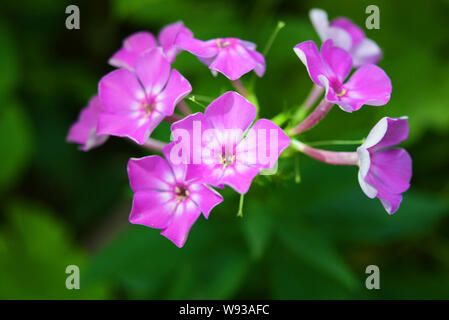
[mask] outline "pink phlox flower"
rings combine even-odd
[[[214,190],[205,184],[197,180],[186,180],[186,165],[182,164],[174,165],[162,157],[154,155],[137,159],[133,158],[128,161],[128,174],[131,187],[134,192],[133,204],[129,219],[130,223],[143,225],[153,228],[162,229],[161,234],[169,239],[180,248],[185,244],[188,234],[192,226],[201,214],[207,219],[211,210],[224,199]],[[166,146],[163,151],[167,159],[171,146]]]
[[[399,148],[390,148],[396,145],[407,139],[409,132],[408,117],[394,118],[384,117],[376,124],[370,132],[366,140],[357,150],[360,168],[358,176],[360,185],[365,194],[371,198],[377,197],[381,202],[388,213],[392,214],[398,209],[402,199],[402,193],[409,189],[412,172],[412,161],[410,156],[405,149]]]
[[[172,134],[175,140],[171,143],[173,147],[170,156],[172,162],[182,162],[188,164],[187,177],[198,178],[211,185],[220,187],[224,184],[230,186],[239,193],[243,194],[247,192],[254,177],[263,169],[273,168],[281,152],[291,143],[289,137],[272,121],[265,119],[259,119],[250,127],[256,117],[256,108],[247,100],[236,92],[227,92],[209,104],[204,113],[197,113],[189,116],[177,122],[172,125]]]
[[[312,9],[309,14],[311,21],[323,43],[328,39],[332,39],[335,45],[347,51],[353,57],[353,66],[357,68],[367,64],[376,64],[380,59],[382,55],[382,52],[378,45],[372,40],[366,37],[362,29],[360,28],[347,18],[340,17],[335,19],[329,23],[327,14],[324,10],[318,9]]]
[[[175,46],[175,41],[179,34],[182,34],[188,37],[192,37],[193,35],[191,31],[187,28],[184,25],[181,21],[179,21],[172,24],[165,26],[160,32],[157,39],[149,32],[144,31],[135,33],[127,37],[123,42],[122,48],[117,51],[109,60],[110,65],[120,68],[126,68],[132,70],[134,69],[136,59],[143,53],[160,45],[169,63],[173,63],[177,54],[182,50]]]
[[[307,41],[300,43],[293,48],[295,52],[306,67],[311,78],[315,84],[326,89],[326,100],[336,104],[343,110],[347,112],[352,112],[361,108],[364,104],[376,106],[385,105],[390,99],[392,88],[390,79],[380,67],[371,64],[362,66],[354,72],[348,81],[344,82],[352,70],[352,58],[346,51],[338,47],[333,46],[332,40],[328,40],[323,43],[320,52],[313,41]]]
[[[241,40],[237,38],[219,38],[206,41],[202,41],[186,35],[180,34],[177,39],[176,45],[185,50],[190,52],[198,57],[201,62],[208,66],[211,71],[215,75],[219,72],[223,74],[231,80],[236,80],[253,69],[259,77],[262,77],[266,68],[264,56],[256,50],[256,45],[250,42]]]
[[[104,107],[100,115],[98,125],[98,133],[130,138],[141,145],[147,140],[151,133],[164,118],[173,114],[176,104],[191,92],[192,88],[188,81],[175,69],[171,70],[170,64],[159,48],[153,48],[137,58],[135,65],[135,72],[122,68],[113,71],[102,78],[99,84],[99,96]]]

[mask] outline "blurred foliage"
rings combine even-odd
[[[220,299],[224,298],[345,299],[449,298],[449,170],[449,115],[447,104],[449,62],[448,1],[434,1],[413,5],[405,1],[304,1],[260,0],[256,1],[180,0],[46,1],[17,0],[3,3],[0,22],[0,166],[0,298],[71,298]],[[185,247],[179,250],[156,230],[129,224],[127,220],[132,196],[127,183],[126,166],[128,158],[146,155],[138,147],[113,137],[101,148],[85,153],[65,141],[68,128],[87,101],[95,92],[99,78],[112,69],[106,62],[124,37],[139,30],[149,30],[155,34],[166,24],[182,19],[199,39],[232,36],[255,42],[262,49],[279,19],[286,22],[267,57],[266,75],[257,81],[256,90],[263,117],[271,117],[288,107],[299,104],[311,88],[311,82],[304,67],[293,52],[292,47],[301,41],[318,38],[308,19],[308,9],[318,5],[328,11],[330,17],[346,16],[364,27],[365,9],[368,4],[378,4],[381,14],[381,30],[364,30],[385,50],[380,65],[392,79],[393,91],[391,102],[385,107],[367,107],[350,115],[335,108],[321,124],[305,136],[305,140],[361,139],[382,116],[410,116],[411,135],[406,145],[414,161],[414,173],[411,190],[407,192],[400,210],[394,216],[388,216],[378,201],[367,199],[358,186],[355,168],[327,166],[300,155],[301,184],[294,183],[294,158],[282,159],[278,175],[257,177],[245,199],[243,218],[237,218],[238,196],[231,189],[220,190],[226,201],[212,211],[209,221],[201,217],[193,227]],[[214,77],[194,56],[184,52],[178,56],[175,66],[193,85],[193,94],[214,98],[231,87],[223,76]],[[71,264],[79,265],[81,272],[81,291],[65,290],[65,267]],[[81,30],[65,30],[65,7],[69,4],[78,4],[81,12]],[[381,290],[368,291],[365,287],[365,267],[371,264],[379,265],[381,274]],[[161,125],[154,134],[159,139],[169,139],[169,125]],[[247,83],[252,78],[249,74],[242,80]],[[191,104],[192,109],[201,111],[201,107]]]

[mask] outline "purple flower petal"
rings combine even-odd
[[[210,69],[217,71],[223,74],[231,80],[235,80],[239,78],[246,73],[256,68],[256,64],[252,57],[244,47],[240,44],[236,43],[220,50],[216,58],[209,66]],[[216,40],[220,42],[220,39]]]
[[[362,40],[366,38],[366,37],[364,33],[361,28],[358,27],[358,26],[348,19],[341,17],[333,20],[330,24],[330,26],[340,28],[344,30],[351,36],[352,42],[352,47],[356,47]]]
[[[155,98],[155,108],[160,112],[167,115],[172,115],[177,104],[193,90],[189,82],[174,68],[171,73],[170,77],[166,86],[160,94]]]
[[[346,90],[346,94],[341,97],[342,105],[338,101],[334,102],[340,105],[340,106],[349,105],[353,111],[360,109],[364,104],[376,106],[385,105],[390,99],[392,88],[390,79],[382,69],[374,65],[366,65],[357,70],[344,85],[344,89]]]
[[[138,32],[128,37],[124,40],[122,48],[115,53],[109,60],[109,64],[116,67],[121,68],[125,68],[133,70],[136,59],[144,52],[148,50],[157,46],[156,40],[152,34],[148,32]]]
[[[244,164],[238,163],[240,162],[235,162],[234,164],[225,168],[222,173],[221,183],[231,186],[235,191],[241,194],[247,193],[254,177],[260,172],[260,167],[250,167]]]
[[[365,176],[365,181],[374,187],[380,192],[385,194],[390,193],[396,194],[404,192],[410,187],[410,181],[412,173],[412,163],[411,158],[405,149],[396,148],[372,153],[371,155],[371,165],[366,177]]]
[[[202,41],[188,36],[184,34],[179,34],[176,40],[175,44],[182,49],[187,51],[199,57],[204,58],[208,58],[216,56],[218,53],[218,49],[215,43],[215,40],[207,41]]]
[[[145,143],[154,130],[166,116],[156,111],[154,111],[148,116],[141,118],[136,118],[131,114],[122,114],[124,115],[109,113],[102,113],[99,118],[98,129],[98,134],[108,134],[120,137],[125,137],[130,139],[141,145]]]
[[[169,77],[171,68],[170,64],[163,54],[159,48],[155,48],[143,54],[136,60],[135,67],[136,72],[137,76],[145,89],[146,94],[150,97],[157,95],[165,86]]]
[[[266,65],[264,56],[260,53],[254,50],[248,49],[248,52],[255,63],[254,72],[260,77],[262,77],[264,74],[266,69]]]
[[[176,40],[180,33],[188,37],[193,37],[193,33],[187,28],[184,25],[181,21],[165,26],[160,32],[158,36],[158,40],[169,62],[172,63],[177,55],[181,50],[180,48],[175,45]]]
[[[97,125],[99,114],[102,108],[102,105],[97,95],[96,95],[89,100],[88,106],[81,111],[78,121],[73,124],[70,129],[68,134],[67,141],[77,143],[81,145],[80,147],[82,151],[87,151],[104,143],[108,139],[108,135],[97,135]]]
[[[192,193],[191,199],[198,205],[206,219],[208,219],[211,210],[217,205],[223,201],[223,197],[218,193],[214,190],[201,183],[196,183],[189,186]]]
[[[363,145],[363,147],[368,149],[373,152],[379,150],[399,144],[408,138],[409,130],[408,117],[394,118],[384,117],[373,127]]]
[[[147,226],[153,228],[163,229],[168,227],[171,223],[176,209],[176,204],[170,192],[146,191],[139,191],[134,194],[132,210],[129,217],[129,221],[134,224],[138,224]]]
[[[382,56],[382,52],[379,46],[371,39],[366,38],[362,40],[352,52],[354,67],[358,67],[369,64],[376,64],[380,60]]]
[[[237,147],[237,161],[248,166],[252,166],[254,167],[268,169],[274,166],[281,153],[290,145],[290,139],[281,128],[271,121],[266,119],[260,119],[252,126],[245,138],[241,141]]]
[[[171,186],[176,182],[172,171],[166,160],[159,156],[148,156],[141,158],[131,158],[128,163],[127,169],[131,187],[134,192],[143,191],[170,191]]]
[[[377,197],[379,198],[386,211],[390,214],[394,214],[398,209],[403,198],[401,194],[394,194],[390,193],[382,194],[384,193],[379,193]]]
[[[192,201],[188,201],[184,202],[181,202],[177,207],[170,224],[160,233],[173,242],[177,246],[180,248],[184,245],[187,239],[190,230],[192,226],[201,214],[200,208]]]
[[[349,74],[352,68],[352,59],[350,55],[344,50],[338,47],[334,46],[332,40],[328,40],[323,43],[321,50],[321,55],[325,64],[330,72],[330,74],[337,78],[341,83],[344,81]]]
[[[233,129],[237,132],[240,128],[242,134],[247,130],[256,117],[257,109],[246,99],[239,94],[233,91],[228,91],[212,102],[207,108],[204,115],[214,128],[219,130],[226,129]],[[236,139],[240,141],[241,136]]]
[[[104,76],[99,83],[99,97],[104,107],[102,111],[109,112],[115,112],[125,114],[136,110],[135,105],[145,97],[145,93],[134,73],[125,69],[117,69]]]
[[[328,38],[328,36],[329,22],[327,13],[324,10],[320,9],[311,9],[309,12],[309,17],[322,42],[326,41]]]
[[[322,60],[321,55],[315,43],[311,41],[307,41],[297,44],[294,48],[295,52],[304,65],[305,65],[312,80],[315,84],[322,87],[323,85],[317,76],[322,75],[328,76],[326,71]]]

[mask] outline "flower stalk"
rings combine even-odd
[[[162,150],[165,146],[167,144],[163,142],[156,139],[150,138],[142,145],[145,149],[153,151],[162,152]]]
[[[238,80],[232,80],[231,82],[234,87],[237,91],[239,93],[246,98],[248,98],[249,94],[248,90],[247,90],[243,84],[240,79],[236,79]]]
[[[291,144],[295,149],[303,153],[312,158],[325,163],[337,165],[358,165],[359,161],[357,152],[340,152],[330,151],[314,148],[307,145],[295,139],[291,139]]]
[[[190,108],[184,100],[183,100],[179,102],[177,106],[180,111],[185,115],[187,116],[191,114],[192,114],[192,112]]]
[[[296,135],[304,132],[310,129],[320,122],[322,118],[324,118],[333,106],[333,103],[329,102],[325,99],[323,99],[314,111],[304,120],[295,127],[289,131],[290,136],[291,135]]]

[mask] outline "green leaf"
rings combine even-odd
[[[21,106],[15,103],[9,103],[5,102],[0,110],[0,150],[3,150],[0,160],[0,166],[3,170],[0,170],[0,192],[14,184],[23,170],[26,166],[29,160],[33,147],[33,137],[30,122],[27,115],[21,107]]]
[[[383,208],[378,199],[369,199],[359,190],[347,190],[335,197],[325,199],[312,210],[308,212],[309,218],[327,234],[339,240],[373,243],[382,243],[399,239],[413,237],[420,237],[430,232],[440,219],[449,213],[449,207],[448,203],[434,196],[413,192],[406,193],[400,208],[394,215],[388,215]]]
[[[4,99],[9,97],[17,82],[18,76],[18,71],[19,67],[17,59],[18,54],[12,37],[7,28],[6,29],[2,22],[0,25],[0,39],[2,39],[0,43],[0,97]]]
[[[281,242],[295,254],[305,263],[339,282],[348,289],[353,289],[357,284],[356,278],[348,267],[343,261],[336,249],[329,240],[324,235],[321,231],[296,222],[298,220],[284,223],[279,226],[278,232]]]
[[[249,267],[248,262],[244,255],[234,248],[225,247],[221,247],[209,253],[204,252],[203,254],[196,257],[192,257],[186,263],[184,268],[178,268],[172,286],[169,291],[168,299],[230,299],[237,292],[245,278]]]
[[[99,299],[107,297],[106,288],[103,284],[86,285],[84,281],[86,255],[78,248],[74,246],[67,230],[46,208],[21,201],[12,203],[7,209],[8,224],[2,227],[0,231],[0,287],[0,298],[6,299]],[[68,290],[64,284],[68,276],[65,272],[67,265],[77,265],[80,269],[80,290]]]
[[[258,260],[263,254],[271,237],[274,223],[273,212],[266,209],[268,208],[255,199],[251,198],[251,195],[248,195],[242,219],[242,226],[244,234],[250,249],[251,257]]]
[[[133,225],[130,226],[120,234],[94,257],[89,266],[86,277],[87,282],[105,281],[106,282],[110,281],[119,286],[124,286],[125,290],[138,297],[143,296],[150,297],[160,290],[164,284],[168,276],[172,273],[174,268],[182,262],[183,250],[178,248],[156,231],[143,226]]]
[[[348,288],[329,274],[307,263],[299,257],[291,254],[285,247],[279,246],[276,250],[276,254],[271,255],[270,260],[271,269],[269,275],[271,287],[271,299],[347,299],[352,297],[353,290]]]

